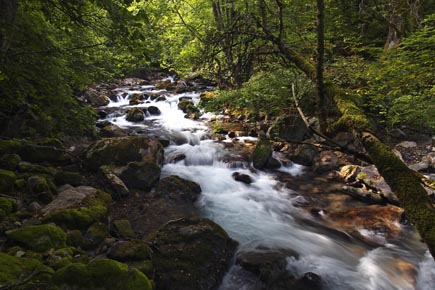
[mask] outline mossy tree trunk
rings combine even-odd
[[[344,89],[325,79],[324,82],[325,96],[335,102],[342,115],[334,125],[335,129],[345,130],[353,133],[359,138],[372,161],[399,199],[402,206],[425,242],[428,246],[430,252],[435,258],[435,210],[419,178],[393,152],[389,147],[376,137],[371,128],[371,123],[365,114],[359,107],[352,96]],[[278,48],[283,56],[297,67],[304,73],[315,83],[317,75],[315,66],[308,60],[296,51],[288,46],[283,42],[281,37],[277,37],[263,26],[263,30],[265,37],[274,43]]]

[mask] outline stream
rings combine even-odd
[[[251,137],[240,137],[235,141],[228,137],[221,141],[213,141],[209,119],[217,117],[209,113],[204,113],[199,120],[186,119],[177,105],[180,99],[189,100],[196,104],[200,101],[200,92],[192,92],[177,94],[157,89],[152,85],[138,85],[117,88],[117,100],[104,107],[110,111],[105,120],[133,133],[153,136],[169,140],[170,144],[165,150],[166,162],[162,169],[162,177],[175,175],[194,181],[202,187],[201,197],[197,203],[201,215],[211,219],[223,227],[231,237],[239,242],[239,252],[290,251],[299,253],[299,258],[287,258],[287,270],[297,276],[311,271],[322,278],[322,289],[335,290],[435,290],[435,263],[414,229],[409,226],[402,226],[402,232],[398,238],[390,239],[380,236],[385,241],[380,245],[374,246],[334,232],[325,230],[307,211],[294,205],[296,200],[305,199],[299,193],[289,189],[279,182],[274,171],[256,171],[242,158],[243,152],[237,150],[257,140]],[[234,264],[223,280],[220,290],[257,290],[264,289],[258,278]],[[147,114],[144,121],[135,123],[127,121],[125,110],[130,108],[129,99],[134,94],[158,95],[157,99],[149,97],[144,103],[134,106],[145,108],[153,105],[160,110],[161,114],[157,116]],[[280,174],[288,174],[296,177],[305,175],[305,168],[295,164],[281,165]],[[247,184],[235,181],[231,175],[236,172],[247,174],[253,179],[253,183]],[[184,160],[174,163],[170,161],[181,155],[185,156]],[[239,146],[234,146],[233,142],[239,142]]]

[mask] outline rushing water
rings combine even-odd
[[[163,168],[163,176],[176,175],[197,182],[202,187],[202,194],[198,203],[201,213],[219,224],[236,240],[240,243],[239,251],[291,250],[299,253],[299,258],[288,258],[287,270],[296,275],[313,272],[321,276],[324,289],[339,290],[435,290],[435,263],[416,233],[412,229],[404,228],[401,237],[395,240],[385,240],[381,246],[366,245],[337,232],[325,230],[323,226],[316,226],[315,222],[306,223],[313,218],[302,209],[293,206],[293,201],[305,198],[280,184],[272,172],[252,171],[247,162],[228,162],[228,160],[240,160],[240,152],[230,150],[223,142],[217,142],[210,139],[210,129],[206,122],[210,115],[206,113],[201,120],[197,121],[184,118],[184,113],[176,107],[180,98],[192,100],[196,105],[199,101],[199,93],[172,94],[163,90],[156,90],[151,86],[118,87],[118,101],[110,103],[107,108],[129,109],[129,96],[136,93],[156,94],[160,93],[162,97],[136,106],[140,107],[157,106],[162,114],[158,116],[147,116],[144,122],[136,123],[127,122],[125,112],[108,114],[107,120],[121,127],[138,133],[167,138],[172,144],[165,149],[166,160],[171,160],[175,156],[184,154],[185,159],[176,163],[166,163]],[[234,290],[238,289],[251,290],[262,289],[258,280],[238,266],[233,266],[222,283],[220,290]],[[281,166],[280,171],[296,176],[304,173],[301,165]],[[255,182],[249,185],[236,181],[231,177],[234,172],[250,175]],[[243,143],[244,139],[238,141]]]

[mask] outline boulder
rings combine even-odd
[[[97,247],[102,243],[108,234],[108,229],[106,224],[100,222],[96,222],[89,227],[86,232],[83,236],[83,241],[82,245],[83,249],[88,250],[93,249]]]
[[[127,219],[121,219],[119,220],[114,220],[112,223],[112,233],[115,237],[122,238],[126,239],[135,237],[135,234],[130,223]]]
[[[113,124],[108,124],[100,129],[100,133],[101,137],[107,138],[116,137],[124,137],[128,135],[128,132],[125,130]]]
[[[217,289],[220,284],[222,279],[230,264],[237,245],[220,226],[210,220],[196,217],[194,218],[183,218],[169,222],[152,235],[151,240],[152,246],[155,251],[152,259],[155,269],[155,278],[157,290],[167,290],[171,289],[184,290],[210,290]]]
[[[139,108],[133,107],[135,108],[130,108],[127,112],[126,120],[132,122],[140,122],[144,120],[145,118],[143,111]]]
[[[8,194],[9,193],[12,191],[13,191],[15,182],[17,178],[14,172],[12,171],[0,169],[0,193]]]
[[[0,253],[0,287],[6,289],[44,289],[47,283],[51,279],[51,275],[54,271],[50,268],[42,264],[39,260],[30,258],[24,258],[12,256],[4,253]],[[32,276],[30,275],[34,275],[33,278],[25,284],[25,288],[21,287],[14,287],[11,285],[15,285],[23,281],[23,279]],[[40,271],[40,274],[35,275],[34,274]]]
[[[289,158],[289,159],[295,163],[300,164],[306,166],[310,166],[314,165],[315,160],[318,154],[318,152],[317,148],[311,145],[306,144],[302,144],[297,148],[295,154]]]
[[[28,178],[27,183],[28,190],[32,197],[33,197],[42,202],[47,204],[53,200],[53,193],[46,178],[42,176],[32,176]]]
[[[85,186],[80,186],[75,188],[70,187],[59,193],[55,199],[41,210],[43,217],[43,221],[56,223],[56,224],[69,229],[74,229],[85,230],[92,224],[99,221],[103,222],[107,219],[108,213],[108,207],[111,203],[111,198],[109,194],[91,187]]]
[[[53,167],[49,167],[43,166],[37,164],[33,164],[28,162],[23,161],[18,164],[18,171],[22,173],[44,174],[46,175],[55,176],[53,175],[57,172],[56,171]]]
[[[63,185],[68,184],[72,186],[79,186],[83,184],[83,178],[80,173],[76,172],[68,171],[57,171],[54,176],[54,180],[56,184],[56,185],[60,186]]]
[[[144,161],[146,162],[131,162],[126,166],[122,168],[118,169],[118,174],[121,179],[124,183],[129,189],[138,189],[147,191],[151,190],[158,181],[161,173],[161,169],[159,165],[154,162]]]
[[[314,168],[315,171],[320,173],[332,170],[336,170],[338,169],[340,165],[340,161],[334,151],[328,151],[330,150],[326,151],[321,151],[315,161]]]
[[[253,166],[257,169],[263,170],[264,169],[276,169],[280,167],[281,165],[278,160],[274,159],[272,156],[272,148],[271,144],[269,140],[259,140],[252,154],[252,158]]]
[[[159,108],[155,106],[151,106],[147,107],[147,110],[150,115],[152,115],[156,116],[161,115],[161,112]]]
[[[104,93],[99,92],[95,89],[91,88],[85,92],[84,97],[87,103],[88,103],[92,106],[97,107],[105,106],[109,104],[110,102],[110,100],[108,96]]]
[[[245,183],[246,184],[250,184],[254,181],[252,179],[249,175],[237,172],[234,172],[232,175],[232,176],[234,179],[234,180]]]
[[[187,100],[180,100],[178,104],[178,108],[184,112],[185,114],[198,113],[199,111],[199,110],[191,101]]]
[[[29,249],[39,252],[44,252],[52,248],[56,249],[61,248],[66,246],[66,235],[64,231],[60,228],[54,225],[50,224],[45,224],[41,225],[28,226],[12,230],[6,232],[6,235],[9,240],[13,241],[22,245]]]
[[[295,114],[291,116],[283,116],[277,117],[274,121],[272,125],[267,132],[267,136],[272,139],[277,138],[282,139],[286,141],[295,141],[300,142],[306,139],[311,135],[305,124],[299,114]]]
[[[126,290],[152,290],[153,288],[151,283],[147,277],[141,272],[134,268],[129,269],[128,265],[109,259],[96,259],[85,265],[81,263],[73,263],[56,271],[53,277],[52,282],[61,289],[66,290],[93,290],[97,289],[102,290],[117,290],[121,289]]]
[[[146,161],[154,163],[159,166],[161,166],[163,162],[163,149],[159,141],[143,136],[127,136],[129,137],[113,138],[108,138],[100,140],[93,144],[89,149],[86,155],[85,166],[91,170],[96,171],[103,165],[124,166],[133,161],[139,162]]]
[[[17,167],[21,160],[21,158],[19,155],[15,154],[4,154],[0,159],[0,168],[12,171],[14,171],[18,168]]]
[[[201,187],[196,183],[192,181],[184,179],[178,176],[173,175],[173,176],[166,177],[161,180],[160,181],[155,190],[155,196],[165,197],[176,201],[185,202],[192,202],[196,201],[201,193]]]
[[[151,250],[146,242],[139,240],[134,240],[130,241],[121,241],[112,246],[108,252],[107,256],[112,259],[123,262],[130,261],[136,261],[149,260],[151,257]]]
[[[17,203],[15,199],[4,197],[0,197],[0,221],[5,217],[12,213],[12,212],[16,211],[17,207]]]
[[[17,139],[11,139],[9,140],[0,140],[0,155],[7,154],[18,154],[22,160],[30,162],[39,163],[47,162],[53,164],[63,164],[68,162],[72,159],[67,155],[62,143],[57,139],[45,139],[35,143],[30,143],[29,141]]]
[[[112,198],[117,199],[124,197],[129,195],[130,191],[129,190],[122,180],[116,175],[110,167],[111,166],[101,166],[100,169],[100,176],[101,176],[106,187],[112,194]]]

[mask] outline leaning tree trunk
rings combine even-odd
[[[344,129],[353,132],[360,138],[365,149],[376,167],[399,199],[402,206],[425,242],[428,246],[430,252],[435,258],[435,210],[420,180],[393,152],[390,148],[377,138],[371,129],[371,124],[368,118],[346,91],[332,83],[325,81],[325,95],[335,101],[342,115],[335,125],[338,128]],[[301,55],[275,38],[276,43],[282,53],[288,60],[292,62],[312,80],[315,81],[316,71],[313,65]]]

